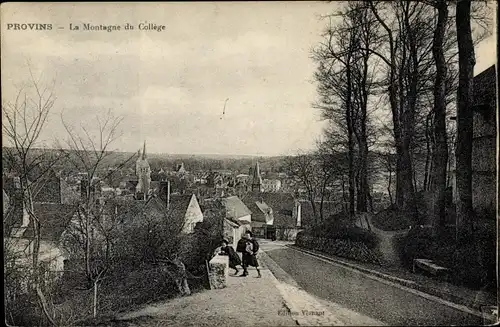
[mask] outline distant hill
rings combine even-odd
[[[236,172],[243,172],[247,173],[249,168],[254,166],[258,160],[262,171],[269,170],[276,171],[280,167],[284,160],[285,156],[267,156],[245,155],[198,154],[176,154],[148,153],[147,155],[152,169],[157,169],[161,168],[168,170],[174,169],[179,164],[183,162],[187,170],[191,170],[230,169]],[[109,153],[103,162],[102,166],[107,167],[111,167],[119,165],[128,160],[126,167],[134,168],[137,152],[128,152],[114,151]],[[33,149],[33,155],[37,156],[43,154],[49,155],[58,153],[61,150],[46,148]],[[4,154],[8,151],[9,147],[2,147],[2,156],[5,160]],[[72,150],[65,150],[72,156],[76,157],[76,152]],[[67,169],[76,169],[72,166],[68,165]]]

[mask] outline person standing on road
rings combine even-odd
[[[247,231],[241,241],[243,240],[240,247],[240,243],[238,243],[238,250],[241,250],[242,254],[242,259],[243,273],[239,276],[244,277],[248,275],[248,266],[252,266],[256,268],[258,275],[257,277],[260,278],[261,276],[258,261],[256,256],[259,249],[259,245],[256,239],[253,238],[253,234],[249,231]],[[245,246],[243,249],[243,243],[244,242]]]
[[[241,260],[237,253],[235,251],[232,246],[229,245],[229,241],[225,239],[224,239],[222,243],[222,245],[220,249],[221,253],[222,253],[229,256],[229,267],[235,270],[235,275],[237,275],[239,271],[237,268],[237,266],[242,264]]]

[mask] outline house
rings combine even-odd
[[[71,188],[62,176],[60,172],[56,172],[54,169],[41,166],[37,166],[29,170],[28,179],[31,183],[31,186],[33,201],[39,203],[63,203],[67,204],[72,203],[77,199],[79,194]],[[12,176],[6,177],[6,181],[4,181],[4,187],[12,187]]]
[[[64,262],[68,257],[62,246],[62,239],[68,228],[72,217],[76,209],[76,206],[58,203],[33,203],[33,212],[41,224],[39,229],[40,240],[38,256],[38,261],[45,271],[44,283],[53,283],[61,276],[64,270]],[[29,270],[32,265],[32,261],[34,233],[33,223],[29,216],[22,199],[22,192],[19,188],[15,188],[9,197],[4,189],[4,202],[8,201],[4,207],[4,222],[7,221],[4,225],[7,229],[4,236],[4,251],[8,251],[12,258],[13,262],[6,262],[7,267],[13,264],[19,265]],[[28,284],[22,286],[27,289]]]
[[[196,224],[203,221],[203,214],[198,200],[195,194],[172,194],[172,188],[169,181],[161,182],[159,196],[156,198],[164,204],[166,210],[172,212],[172,214],[183,217],[183,232],[188,233],[193,232],[194,228]]]
[[[125,176],[121,182],[120,181],[119,187],[124,193],[131,194],[135,193],[135,190],[139,180],[137,176]]]
[[[190,233],[194,231],[196,224],[203,221],[203,214],[201,210],[200,206],[195,194],[189,195],[173,195],[170,206],[182,215],[183,214],[184,220],[184,224],[183,233]]]
[[[267,203],[265,203],[262,197],[258,198],[245,196],[244,204],[250,209],[251,213],[251,223],[252,227],[263,227],[266,225],[273,225],[274,220],[273,211],[271,207],[269,207]]]
[[[224,220],[224,237],[236,248],[237,243],[241,238],[244,233],[252,228],[251,223],[251,217],[252,213],[240,199],[236,196],[233,196],[222,199],[222,203],[224,204],[226,211],[226,216]]]
[[[111,199],[105,203],[105,217],[109,217],[114,216],[119,218],[119,223],[127,224],[140,219],[145,216],[152,216],[157,215],[162,216],[166,219],[180,226],[183,233],[192,233],[196,224],[203,221],[203,214],[195,194],[187,195],[180,195],[172,194],[168,197],[162,195],[149,197],[147,200],[137,200]]]
[[[235,196],[231,196],[223,199],[222,200],[226,210],[226,217],[234,221],[245,221],[251,224],[252,220],[251,218],[252,216],[252,212],[239,197]]]
[[[262,188],[263,192],[278,192],[281,188],[281,181],[277,179],[266,179],[262,180]]]
[[[255,191],[246,193],[242,200],[252,212],[252,229],[257,237],[272,238],[274,233],[279,234],[277,230],[282,229],[296,228],[298,224],[300,228],[300,202],[295,200],[294,196],[290,193],[272,192],[263,192]]]
[[[234,221],[230,219],[226,218],[224,218],[223,231],[223,235],[224,239],[228,240],[229,244],[233,246],[236,249],[238,241],[240,240],[242,235],[244,234],[246,230],[245,226],[246,225],[241,222]]]

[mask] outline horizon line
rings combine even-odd
[[[206,153],[178,153],[160,152],[148,151],[148,155],[155,155],[178,156],[215,156],[242,157],[274,157],[291,156],[288,154],[238,154]],[[58,149],[75,151],[77,150],[66,148],[59,148],[47,146],[46,147],[42,146],[43,147],[34,147],[30,150],[60,150]],[[124,150],[116,149],[114,150],[108,150],[105,152],[126,153],[134,153],[137,151]],[[2,145],[2,148],[14,148],[14,146]]]

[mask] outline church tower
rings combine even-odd
[[[255,167],[253,171],[252,188],[251,186],[252,191],[256,191],[261,192],[262,190],[262,179],[260,175],[259,163],[257,161]]]
[[[144,142],[143,151],[141,156],[140,153],[140,149],[138,153],[139,157],[136,163],[136,174],[138,177],[138,183],[136,187],[136,192],[142,196],[145,201],[149,192],[151,180],[151,169],[149,164],[147,160],[146,151],[146,142]]]

